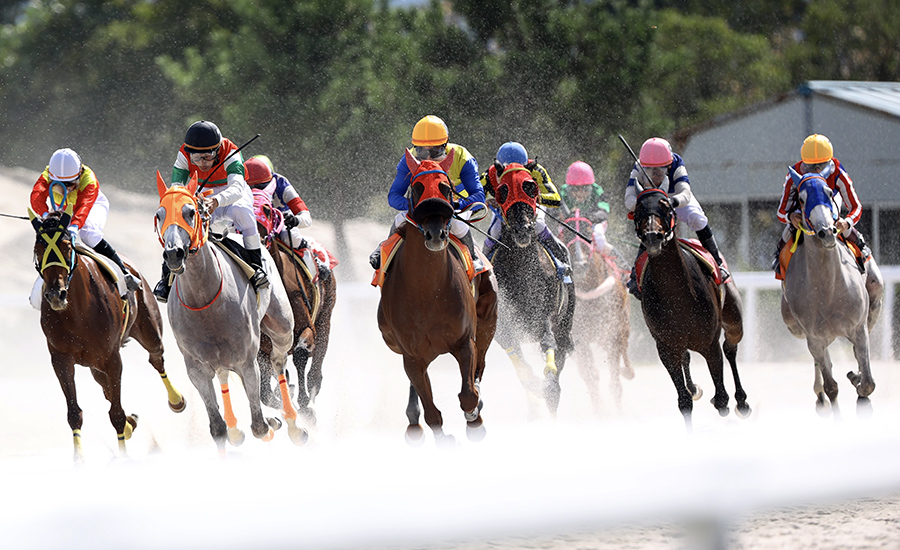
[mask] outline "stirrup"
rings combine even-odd
[[[170,292],[171,287],[167,283],[165,279],[161,279],[154,288],[153,293],[156,298],[159,302],[164,304],[167,303],[168,296]]]
[[[324,264],[317,264],[318,278],[321,280],[327,280],[331,274],[331,270]]]
[[[369,262],[373,269],[379,269],[381,265],[381,253],[380,248],[369,255]]]
[[[269,281],[265,272],[261,269],[257,268],[255,272],[249,281],[257,291],[264,289],[269,287]]]
[[[136,277],[131,273],[126,271],[124,275],[127,290],[132,291],[138,291],[141,287],[141,280]]]
[[[720,284],[724,284],[728,282],[731,278],[731,274],[730,273],[726,268],[721,265],[718,266],[720,274],[721,282]]]
[[[626,283],[626,288],[628,289],[629,293],[633,295],[639,302],[642,298],[642,294],[638,287],[636,277],[630,277]]]

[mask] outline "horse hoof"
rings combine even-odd
[[[422,446],[424,442],[424,431],[420,424],[416,424],[414,425],[409,425],[406,431],[405,436],[406,441],[409,446],[417,448]]]
[[[308,431],[301,426],[297,426],[295,421],[288,421],[288,433],[291,440],[296,446],[301,446],[307,443],[309,438]]]
[[[486,434],[486,430],[480,418],[479,418],[478,422],[469,423],[467,424],[466,433],[468,440],[475,442],[479,442],[485,439]]]
[[[854,387],[858,387],[860,382],[860,376],[858,373],[851,371],[850,370],[847,374],[847,378],[850,380]]]
[[[125,440],[129,440],[133,436],[133,431],[137,428],[138,422],[138,414],[131,414],[126,417],[126,425],[124,431],[124,436]]]
[[[634,369],[630,367],[623,369],[621,372],[622,377],[626,379],[626,380],[630,380],[634,379],[635,375]]]
[[[183,396],[178,404],[174,404],[170,402],[168,403],[170,410],[176,413],[182,413],[186,408],[186,401]]]
[[[273,441],[275,433],[273,429],[269,428],[266,434],[260,439],[265,442]]]
[[[235,427],[227,429],[227,435],[229,443],[236,447],[240,446],[244,441],[245,437],[244,433],[239,429]]]
[[[820,417],[825,418],[829,416],[831,411],[829,406],[826,401],[824,393],[820,393],[817,395],[816,406],[816,411]]]
[[[730,413],[730,409],[726,406],[727,407],[717,408],[717,410],[720,415],[720,417],[725,417],[729,415]]]
[[[742,419],[746,419],[750,416],[752,411],[750,406],[746,403],[739,403],[735,408],[735,412],[738,417]]]
[[[861,419],[868,419],[872,417],[874,411],[872,405],[871,400],[867,397],[859,397],[857,400],[857,417]]]
[[[452,449],[456,447],[456,442],[455,437],[451,435],[444,434],[439,436],[436,435],[435,442],[438,448],[443,449]]]
[[[695,385],[691,396],[693,401],[698,401],[702,398],[703,394],[703,390],[702,389],[699,385]]]

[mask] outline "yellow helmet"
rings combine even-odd
[[[432,115],[428,115],[418,121],[413,130],[411,142],[415,146],[435,146],[442,145],[448,142],[449,134],[446,124],[439,117]]]
[[[807,137],[804,141],[801,147],[801,158],[804,163],[809,164],[817,164],[827,162],[831,160],[833,156],[833,147],[830,141],[826,136],[819,134],[814,134]]]

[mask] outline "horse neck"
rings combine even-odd
[[[682,252],[677,235],[664,245],[660,254],[654,257],[650,256],[648,259],[648,265],[652,270],[664,273],[665,279],[671,282],[673,287],[677,285],[689,285],[691,278],[687,263]]]
[[[825,247],[815,235],[806,235],[802,245],[796,249],[802,259],[802,265],[806,275],[806,280],[810,280],[811,275],[814,279],[835,280],[842,268],[840,248],[842,244],[838,243],[831,249]]]
[[[179,295],[184,299],[192,298],[191,303],[195,301],[205,303],[210,301],[216,294],[220,286],[220,277],[224,277],[228,261],[224,258],[217,258],[216,254],[211,243],[206,243],[193,254],[189,254],[185,261],[185,270],[177,276]]]
[[[433,275],[426,278],[435,282],[442,278],[432,276],[444,273],[449,277],[452,258],[451,257],[450,244],[442,251],[431,251],[426,248],[423,235],[416,228],[410,227],[406,232],[403,254],[409,265],[414,265],[417,278],[422,277],[421,273],[428,273]]]

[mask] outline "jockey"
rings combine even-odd
[[[659,188],[667,193],[671,204],[675,209],[677,218],[685,222],[696,234],[701,244],[712,256],[718,265],[723,283],[731,277],[725,268],[714,236],[708,224],[708,219],[697,199],[692,193],[686,167],[681,156],[672,151],[670,144],[665,139],[654,137],[645,141],[640,150],[639,163],[634,164],[627,184],[625,196],[625,205],[629,212],[633,212],[637,201],[637,183],[646,188]],[[634,267],[627,285],[631,293],[640,300]],[[638,256],[644,251],[641,245]],[[645,176],[645,171],[650,181]]]
[[[312,223],[311,215],[308,207],[289,180],[281,174],[275,173],[271,162],[267,156],[257,155],[244,162],[245,179],[251,189],[262,190],[269,196],[273,206],[281,211],[283,216],[285,229],[280,232],[277,237],[292,248],[305,248],[305,240],[301,234],[299,229],[309,227]],[[313,254],[316,259],[320,278],[327,279],[331,271],[329,265],[321,262],[317,255]]]
[[[832,191],[838,191],[833,195],[842,215],[835,223],[836,228],[849,241],[859,248],[861,255],[859,261],[860,269],[865,271],[865,262],[871,257],[871,252],[862,235],[856,228],[862,214],[862,206],[856,193],[852,180],[838,159],[833,157],[833,146],[826,136],[814,133],[806,138],[801,147],[801,160],[792,167],[800,174],[817,173],[823,177]],[[778,270],[780,252],[797,228],[803,224],[796,188],[789,173],[784,183],[784,189],[777,215],[778,219],[786,225],[777,244],[773,269]]]
[[[507,142],[499,147],[494,164],[481,174],[481,182],[486,194],[492,197],[489,201],[491,216],[488,232],[484,245],[484,252],[490,259],[495,252],[496,244],[500,239],[502,224],[502,217],[498,215],[499,206],[493,197],[503,171],[508,164],[518,163],[527,169],[538,186],[538,193],[537,203],[546,207],[558,208],[561,203],[560,194],[543,166],[533,159],[529,159],[526,149],[519,142]],[[568,249],[549,229],[545,221],[546,209],[539,207],[536,209],[535,232],[538,239],[557,261],[561,278],[565,276],[569,269]]]
[[[211,190],[212,194],[202,199],[211,218],[210,226],[218,226],[221,232],[231,223],[242,236],[243,246],[241,256],[255,271],[249,282],[258,290],[268,287],[269,283],[262,266],[261,245],[253,209],[252,194],[244,179],[244,170],[241,154],[231,154],[238,149],[235,144],[222,136],[218,127],[212,122],[202,120],[194,123],[187,130],[184,141],[177,154],[172,173],[172,184],[186,185],[192,173],[197,173],[198,180],[206,182],[204,187]],[[166,303],[170,289],[168,268],[164,261],[162,278],[153,290],[159,302]]]
[[[98,253],[109,258],[122,270],[127,289],[131,291],[139,290],[142,281],[128,270],[115,250],[103,237],[103,232],[109,213],[109,201],[99,188],[99,183],[93,171],[88,166],[83,165],[79,155],[71,149],[64,148],[53,152],[48,165],[34,184],[30,199],[31,209],[43,219],[49,213],[48,202],[57,209],[63,209],[70,217],[69,230],[74,244],[76,236],[80,237],[82,242]]]
[[[457,211],[450,223],[450,231],[467,246],[477,270],[481,269],[482,264],[475,252],[474,241],[467,224],[460,220],[467,220],[471,217],[472,211],[458,212],[473,203],[483,203],[485,199],[484,191],[478,179],[478,165],[476,160],[466,148],[460,145],[449,143],[449,134],[446,124],[438,116],[428,115],[419,120],[414,127],[412,134],[413,155],[420,161],[431,160],[438,162],[443,161],[452,149],[454,153],[453,161],[447,173],[454,189],[454,194],[460,201],[453,205]],[[391,235],[407,221],[406,216],[409,205],[406,197],[411,181],[411,172],[407,165],[405,157],[401,157],[396,169],[396,175],[390,188],[388,198],[389,205],[398,211],[390,231]],[[374,269],[379,269],[381,260],[381,249],[380,244],[370,256],[369,260]]]
[[[592,244],[595,250],[603,254],[617,259],[622,257],[613,245],[606,240],[606,236],[610,207],[606,199],[603,188],[596,182],[594,172],[590,165],[581,161],[576,161],[569,166],[566,175],[566,183],[561,187],[562,207],[568,213],[576,209],[593,224]]]

